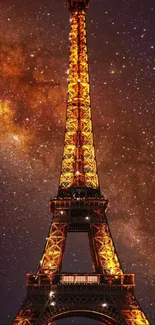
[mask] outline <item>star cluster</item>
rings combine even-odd
[[[62,0],[46,0],[42,1],[22,0],[7,0],[0,2],[0,66],[1,166],[1,251],[0,255],[1,267],[0,283],[1,297],[1,307],[0,324],[4,325],[9,324],[16,313],[25,294],[25,274],[36,271],[40,260],[51,220],[47,210],[47,204],[50,197],[56,195],[59,182],[65,125],[69,44],[68,38],[69,30],[69,14]],[[91,100],[94,136],[100,184],[103,192],[111,203],[107,214],[113,237],[124,272],[136,274],[136,296],[151,323],[155,324],[155,219],[154,215],[155,207],[155,84],[155,6],[154,0],[108,0],[92,0],[87,15],[87,27],[90,74]],[[88,244],[84,235],[69,235],[63,266],[64,270],[87,272],[91,271],[91,260]],[[72,324],[78,324],[77,319],[72,319]],[[88,319],[86,324],[96,324]]]

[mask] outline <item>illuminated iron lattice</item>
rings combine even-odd
[[[51,226],[50,231],[45,248],[45,253],[44,251],[43,257],[40,263],[40,265],[39,272],[48,273],[58,273],[61,265],[62,259],[62,254],[64,250],[64,249],[67,233],[68,224],[59,223],[55,223],[53,222]]]
[[[70,54],[69,59],[68,82],[67,112],[64,148],[58,196],[50,202],[50,210],[53,214],[53,219],[37,274],[27,274],[27,295],[12,325],[55,325],[55,321],[60,318],[72,316],[83,316],[95,319],[105,325],[151,325],[145,316],[134,295],[134,274],[124,274],[118,258],[109,227],[105,212],[107,207],[108,201],[101,195],[97,172],[93,139],[90,100],[87,47],[86,38],[86,29],[85,14],[90,0],[68,0],[67,5],[71,12]],[[62,274],[61,269],[66,238],[69,231],[84,231],[88,233],[94,272],[89,274],[69,273]]]
[[[106,272],[108,274],[123,274],[123,272],[120,266],[117,255],[115,251],[115,250],[111,235],[109,231],[108,226],[107,224],[97,225],[99,224],[93,224],[92,227],[92,235],[94,239],[94,242],[98,257],[101,266],[102,272]]]
[[[71,20],[70,47],[68,78],[68,89],[67,112],[65,136],[64,148],[60,181],[60,186],[66,188],[72,186],[85,186],[95,188],[99,187],[96,166],[95,153],[94,148],[91,116],[90,99],[89,79],[88,70],[88,61],[86,37],[86,33],[85,10],[79,11],[72,11]]]

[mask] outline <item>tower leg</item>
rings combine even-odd
[[[12,323],[12,325],[31,325],[35,324],[36,317],[34,311],[33,312],[33,307],[31,301],[27,298],[26,298],[23,303],[21,307],[21,310],[17,313],[16,317]]]
[[[126,322],[127,325],[149,325],[149,323],[144,313],[141,309],[133,293],[128,293],[126,296],[126,300],[122,307],[122,313]]]
[[[62,262],[62,258],[64,251],[68,228],[68,224],[66,223],[62,223],[52,222],[49,234],[43,255],[40,265],[39,272],[44,273],[52,274],[59,273],[61,266]]]
[[[67,236],[68,224],[64,223],[60,223],[53,222],[51,225],[45,248],[38,272],[42,274],[48,274],[48,278],[52,278],[52,274],[59,273],[61,267],[66,238]],[[37,295],[32,292],[27,296],[22,305],[21,308],[12,324],[13,325],[35,325],[33,324],[41,325],[37,323],[43,313],[49,298],[48,296],[49,292],[47,294],[41,293]],[[53,323],[50,324],[53,325]]]
[[[12,323],[12,325],[40,325],[40,321],[42,317],[42,316],[45,312],[46,308],[49,303],[49,296],[44,294],[33,294],[29,296],[27,296],[21,307],[21,309],[18,313],[16,317]],[[56,325],[54,321],[50,321],[51,322],[47,324],[49,325]]]
[[[97,259],[99,262],[100,267],[100,271],[101,273],[114,274],[123,274],[115,249],[110,232],[107,222],[102,224],[93,224],[91,228],[90,241],[92,236],[94,243],[94,251],[95,249],[97,255]]]

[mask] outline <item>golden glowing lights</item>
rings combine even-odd
[[[94,188],[98,188],[98,179],[93,141],[92,124],[91,120],[90,97],[89,87],[88,64],[87,48],[86,37],[85,10],[81,11],[73,11],[71,18],[70,49],[70,56],[68,74],[68,89],[67,112],[65,139],[65,143],[62,163],[62,167],[60,181],[60,186],[66,188],[72,186],[85,186]]]
[[[51,273],[49,274],[59,273],[59,271],[62,259],[62,255],[66,239],[67,232],[68,226],[67,224],[59,223],[52,223],[50,230],[50,232],[46,245],[44,253],[42,258],[42,262],[40,265],[40,271],[44,273]]]
[[[111,236],[109,229],[107,224],[101,224],[99,225],[93,225],[93,230],[94,236],[95,246],[97,250],[98,259],[99,259],[100,266],[103,272],[106,272],[106,274],[123,274],[123,272],[120,266],[117,255],[115,251],[114,245]]]
[[[31,325],[31,322],[27,319],[23,320],[22,320],[17,324],[22,325]]]
[[[136,306],[131,306],[130,305],[131,309],[123,310],[123,315],[127,323],[127,325],[149,325],[149,323],[147,319],[146,318],[145,314],[140,310],[138,306],[137,305],[137,309]],[[135,308],[132,308],[133,307]]]
[[[87,48],[86,42],[85,21],[85,11],[77,11],[72,13],[71,26],[71,46],[68,85],[67,120],[66,123],[65,144],[63,156],[60,184],[62,187],[77,186],[87,186],[93,188],[98,188],[98,178],[96,168],[96,163],[94,150],[91,118],[89,86]],[[101,272],[110,275],[123,274],[115,249],[108,226],[106,223],[104,224],[91,224],[92,235],[91,235],[95,249],[95,253]],[[51,274],[59,273],[61,268],[62,259],[68,228],[68,223],[53,222],[51,226],[44,253],[40,263],[39,274],[46,273],[51,279]],[[8,126],[10,138],[16,145],[20,145],[24,144],[26,137],[26,129],[17,127],[13,121],[11,113],[8,103],[0,103],[0,107]],[[127,305],[127,309],[122,311],[127,325],[150,325],[144,314],[136,304],[131,304],[129,299]],[[91,278],[83,276],[75,275],[75,283],[91,283],[97,283],[97,279],[94,275]],[[13,324],[24,325],[29,325],[34,322],[23,317],[19,318],[17,316],[17,321]],[[54,300],[54,291],[50,291],[48,302],[53,308],[56,304]],[[99,305],[103,307],[103,314],[109,306],[108,303],[104,302]],[[74,280],[65,274],[63,281],[69,283]],[[67,214],[63,210],[59,210],[58,215]],[[43,99],[41,95],[38,102],[43,103]],[[89,216],[85,216],[85,220],[89,221]],[[115,70],[111,70],[111,74],[115,74]],[[27,308],[25,313],[32,310]],[[29,55],[33,58],[34,54]],[[44,73],[41,70],[41,75]]]

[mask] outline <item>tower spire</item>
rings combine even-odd
[[[86,9],[89,3],[89,0],[67,0],[67,6],[71,12],[70,21],[71,25],[70,38],[70,52],[69,59],[68,82],[67,111],[64,148],[60,180],[60,189],[66,189],[74,187],[82,187],[95,189],[99,189],[99,183],[97,171],[94,146],[93,139],[91,115],[90,96],[88,61],[86,35]]]

